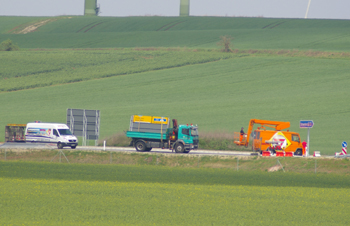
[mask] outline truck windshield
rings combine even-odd
[[[191,136],[198,136],[198,129],[196,128],[191,128]]]
[[[68,129],[58,129],[58,130],[61,136],[62,135],[72,135],[71,131]]]
[[[292,135],[292,141],[299,142],[300,144],[300,139],[298,135]]]

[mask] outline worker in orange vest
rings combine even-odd
[[[240,142],[242,142],[243,138],[244,134],[245,135],[244,129],[242,126],[240,133]]]

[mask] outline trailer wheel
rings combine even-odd
[[[183,153],[184,152],[184,148],[183,144],[179,143],[178,142],[175,146],[175,152],[178,153]]]
[[[63,144],[59,142],[58,144],[57,142],[57,145],[58,149],[62,149],[63,148]]]
[[[140,140],[136,142],[135,145],[136,150],[140,152],[143,152],[147,150],[146,147],[145,143],[142,141]]]
[[[148,152],[152,150],[152,148],[146,148],[147,153]]]

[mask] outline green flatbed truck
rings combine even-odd
[[[132,115],[130,122],[130,127],[126,134],[127,137],[132,138],[131,145],[135,147],[136,150],[142,152],[149,151],[153,148],[160,148],[173,150],[177,153],[189,153],[191,150],[198,149],[198,127],[191,125],[177,125],[177,120],[173,118],[173,127],[169,128],[169,118],[165,117],[150,116],[146,116]]]

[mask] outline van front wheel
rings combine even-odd
[[[63,144],[61,143],[57,143],[57,145],[58,149],[62,149],[63,148]]]

